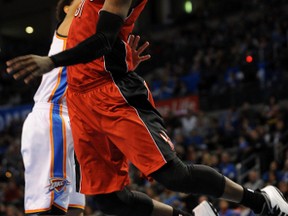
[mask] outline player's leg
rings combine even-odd
[[[23,126],[21,141],[21,151],[25,168],[25,199],[24,203],[25,209],[25,214],[50,215],[55,215],[56,212],[59,215],[65,215],[66,213],[64,209],[57,208],[53,203],[54,192],[49,185],[51,185],[51,168],[52,160],[50,136],[50,119],[49,115],[50,105],[48,104],[43,105],[41,108],[35,105],[32,112],[27,118]],[[64,183],[63,188],[67,186]]]
[[[84,214],[85,202],[85,195],[80,193],[79,194],[80,174],[80,167],[75,155],[74,148],[74,143],[73,141],[71,128],[69,123],[68,122],[69,120],[68,115],[65,115],[64,118],[67,124],[66,125],[66,130],[67,138],[66,136],[67,146],[67,157],[66,164],[67,176],[69,176],[71,189],[69,195],[69,207],[67,212],[67,216],[83,216]]]
[[[109,137],[132,163],[142,172],[147,176],[153,173],[151,176],[170,189],[187,193],[194,193],[210,195],[216,198],[223,198],[235,202],[240,203],[252,209],[257,213],[262,212],[264,206],[270,203],[276,208],[280,207],[280,212],[288,215],[288,205],[277,190],[268,189],[260,192],[248,190],[228,179],[208,166],[198,165],[185,165],[176,157],[173,149],[173,145],[167,134],[161,117],[148,99],[149,91],[146,87],[143,80],[134,73],[130,73],[120,79],[115,78],[115,83],[118,89],[122,93],[113,92],[114,99],[121,105],[121,96],[129,105],[125,107],[125,112],[121,113],[124,109],[118,109],[119,113],[118,115],[122,117],[122,121],[113,122],[113,119],[107,118],[108,126],[113,125],[118,131],[112,131]],[[163,175],[161,174],[164,167],[168,167]],[[277,200],[276,204],[270,199]],[[273,212],[274,211],[271,207],[269,211]],[[120,136],[121,140],[116,138]],[[129,142],[129,148],[126,147]]]
[[[265,188],[261,191],[255,191],[244,188],[240,185],[223,176],[211,168],[203,165],[186,165],[177,158],[165,164],[162,168],[151,174],[153,178],[171,190],[184,192],[187,193],[194,193],[210,195],[216,198],[222,198],[234,202],[242,204],[252,209],[255,213],[265,215],[271,215],[277,211],[283,214],[288,214],[288,205],[287,203],[279,191],[273,187]]]
[[[184,211],[179,209],[176,209],[170,206],[152,199],[147,196],[146,194],[134,191],[131,191],[126,188],[125,187],[122,191],[118,191],[113,193],[97,195],[94,197],[96,201],[97,205],[104,214],[122,216],[160,216],[158,215],[165,216],[201,216],[218,216],[217,211],[213,207],[213,206],[206,201],[200,204],[190,213]]]
[[[82,121],[78,113],[74,113],[72,108],[70,109],[71,123],[75,145],[75,149],[81,168],[81,191],[87,194],[93,194],[102,193],[95,196],[95,199],[99,208],[106,214],[120,215],[127,216],[131,215],[144,216],[150,216],[155,209],[153,216],[165,215],[169,216],[173,216],[173,208],[155,201],[154,203],[147,195],[137,192],[132,192],[127,189],[120,191],[119,190],[128,183],[128,167],[126,161],[126,159],[119,149],[105,136],[93,129],[93,125],[85,124]],[[184,214],[184,212],[174,209],[174,215],[177,216],[181,214],[184,216],[191,216],[191,214]],[[87,110],[86,115],[89,115],[89,110]]]
[[[68,213],[59,208],[53,205],[51,209],[49,211],[38,213],[38,215],[45,216],[50,215],[48,216],[55,215],[59,216],[63,215],[67,215],[65,214]]]
[[[81,174],[80,188],[80,192],[87,195],[92,195],[105,193],[109,193],[120,190],[129,183],[128,168],[128,164],[126,158],[117,147],[112,144],[102,132],[102,127],[96,112],[94,110],[98,108],[98,103],[96,106],[94,100],[95,96],[98,92],[91,91],[79,94],[80,93],[68,89],[67,94],[70,121],[74,143],[74,147],[77,158],[80,165]],[[107,111],[105,107],[102,112]],[[113,131],[116,129],[111,126]]]

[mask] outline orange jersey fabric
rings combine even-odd
[[[129,184],[128,167],[128,159],[146,176],[162,167],[167,161],[162,152],[157,144],[160,141],[155,136],[160,137],[154,128],[158,128],[161,132],[161,125],[158,120],[154,122],[152,126],[146,124],[145,119],[151,118],[150,114],[142,113],[133,107],[129,105],[114,83],[110,83],[102,86],[99,86],[90,91],[84,92],[69,90],[67,96],[68,98],[69,114],[72,126],[72,132],[75,145],[75,150],[81,169],[81,181],[80,192],[89,195],[110,193],[116,191],[122,190],[125,186]],[[163,139],[164,146],[169,152],[170,147]],[[151,99],[149,94],[147,100]],[[152,118],[157,118],[153,114]],[[145,89],[144,84],[141,88]],[[141,119],[140,115],[143,115]]]
[[[131,9],[126,19],[118,37],[110,53],[89,63],[72,66],[68,68],[68,79],[67,102],[75,149],[81,170],[81,192],[85,194],[102,194],[121,190],[129,183],[128,168],[128,159],[147,177],[176,156],[166,130],[161,116],[155,108],[151,94],[144,80],[132,71],[132,53],[127,41],[129,34],[133,31],[134,24],[148,0],[142,0],[136,7]],[[104,0],[83,0],[76,14],[69,33],[67,44],[68,48],[73,47],[95,33],[99,12],[103,6]]]
[[[75,14],[75,17],[71,25],[69,32],[69,36],[67,42],[67,48],[71,48],[75,46],[84,40],[96,33],[96,28],[99,16],[99,11],[102,9],[104,2],[103,0],[83,0]],[[80,64],[70,67],[67,79],[68,86],[70,86],[76,89],[82,89],[88,87],[97,85],[100,83],[107,82],[111,81],[111,77],[107,70],[105,63],[105,58],[104,56],[89,63],[84,64]],[[126,51],[125,62],[125,66],[120,70],[124,70],[127,72],[132,70],[132,54],[130,46],[126,43],[129,35],[132,31],[134,27],[135,22],[144,8],[148,0],[142,0],[135,8],[131,8],[130,13],[125,20],[119,36],[125,46]]]

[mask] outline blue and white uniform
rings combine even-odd
[[[53,205],[65,211],[70,207],[79,208],[84,209],[85,201],[84,195],[76,192],[77,182],[76,168],[74,156],[74,149],[66,102],[66,96],[67,84],[66,79],[67,71],[67,67],[61,67],[53,70],[42,77],[42,81],[34,97],[35,104],[32,111],[28,116],[23,125],[21,150],[25,168],[25,214],[49,211]],[[55,33],[49,54],[52,55],[65,50],[66,44],[66,38]]]

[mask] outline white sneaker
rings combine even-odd
[[[217,211],[210,202],[204,201],[202,202],[197,206],[193,209],[193,211],[195,215],[196,216],[219,216],[218,212]]]
[[[263,207],[263,209],[260,215],[263,216],[288,216],[288,204],[282,193],[276,187],[272,186],[266,186],[265,188],[261,189],[261,191],[264,196],[266,200],[266,204]]]

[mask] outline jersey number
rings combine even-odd
[[[81,2],[75,12],[74,16],[77,17],[81,17],[85,2],[87,1],[85,0],[81,0]]]

